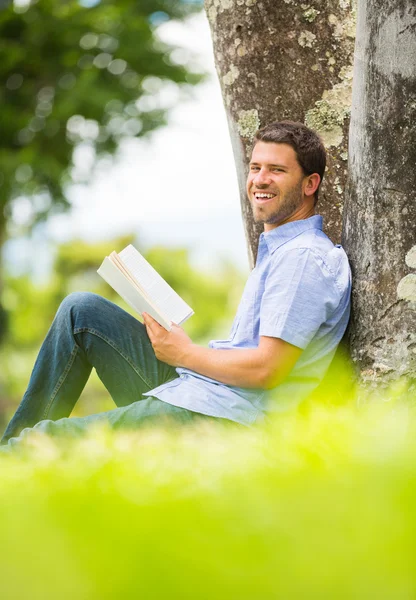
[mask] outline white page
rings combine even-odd
[[[167,330],[171,328],[170,323],[141,293],[140,291],[133,286],[131,282],[107,256],[97,272],[121,297],[127,303],[140,314],[147,312]]]
[[[158,308],[162,314],[166,316],[170,321],[179,324],[193,314],[192,309],[187,304],[171,287],[133,246],[129,245],[123,250],[118,255],[132,275],[140,282],[140,285]]]

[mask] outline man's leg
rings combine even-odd
[[[20,443],[35,433],[41,432],[53,437],[72,438],[82,436],[92,425],[103,424],[108,424],[114,429],[135,430],[153,423],[162,425],[166,422],[182,425],[204,420],[209,421],[218,420],[212,417],[190,411],[184,408],[174,406],[152,397],[148,397],[124,407],[117,408],[113,410],[84,417],[63,418],[56,421],[48,420],[43,420],[32,428],[25,428],[18,437],[10,437],[7,446],[0,447],[0,454],[7,453],[20,445]]]
[[[118,406],[125,406],[141,399],[143,393],[177,376],[174,369],[156,358],[144,326],[130,315],[112,303],[97,295],[88,293],[75,293],[65,298],[44,341],[35,364],[27,390],[20,405],[5,432],[1,443],[7,443],[9,438],[17,436],[22,429],[35,426],[38,422],[47,419],[56,420],[69,416],[84,387],[93,366]]]

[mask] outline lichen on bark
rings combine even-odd
[[[416,269],[416,246],[415,244],[407,253],[405,259],[406,264],[411,268]]]
[[[344,122],[350,116],[352,88],[352,67],[343,73],[343,78],[342,82],[338,83],[330,90],[323,91],[322,99],[315,102],[315,107],[306,112],[305,119],[305,123],[320,134],[326,147],[337,147],[341,145],[344,139]]]
[[[416,276],[415,274],[408,274],[400,280],[397,289],[397,294],[399,298],[411,302],[415,304],[412,308],[416,308]]]
[[[237,123],[239,132],[242,137],[249,140],[253,140],[255,134],[261,125],[257,109],[252,109],[245,111],[239,111],[239,118]]]
[[[311,7],[310,7],[303,11],[303,18],[308,22],[312,23],[320,13],[320,11],[315,9]],[[305,5],[302,5],[302,9],[303,7]]]

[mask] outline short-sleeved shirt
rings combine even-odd
[[[209,347],[217,349],[233,349],[256,348],[262,336],[279,338],[304,350],[288,377],[273,390],[246,388],[227,385],[184,368],[176,368],[179,377],[152,390],[146,394],[171,404],[214,417],[225,418],[246,425],[262,420],[269,412],[286,410],[296,405],[309,394],[321,382],[347,326],[350,310],[351,275],[347,257],[341,246],[333,244],[322,230],[322,216],[316,215],[307,219],[291,222],[261,234],[256,265],[247,281],[228,339],[210,341]]]

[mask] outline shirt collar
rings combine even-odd
[[[315,229],[322,230],[323,220],[322,215],[314,215],[306,219],[293,221],[277,227],[268,232],[263,232],[260,236],[260,242],[263,238],[266,243],[269,253],[271,254],[284,244],[297,236],[310,229]]]

